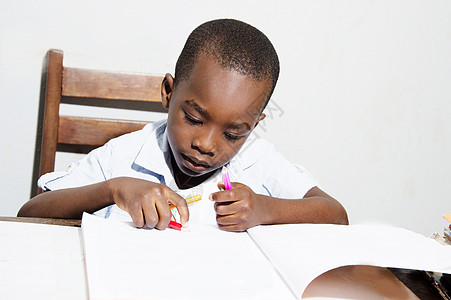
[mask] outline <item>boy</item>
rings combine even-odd
[[[197,222],[216,223],[220,229],[231,231],[242,231],[261,224],[300,223],[329,223],[348,224],[347,215],[343,207],[334,199],[319,188],[317,183],[305,170],[288,162],[269,144],[262,140],[249,138],[253,130],[265,117],[263,111],[275,87],[279,72],[279,61],[274,48],[265,35],[255,28],[238,20],[222,19],[203,23],[191,33],[176,64],[175,75],[166,74],[161,87],[162,102],[168,113],[168,119],[148,125],[142,130],[114,139],[92,152],[66,172],[54,172],[41,177],[38,184],[45,192],[33,198],[20,209],[18,216],[80,218],[84,211],[108,217],[131,218],[137,227],[165,229],[173,216],[179,214],[182,225],[187,226],[188,218]],[[233,189],[221,190],[221,168],[225,165],[229,168]],[[202,194],[203,199],[188,209],[185,197],[191,194]],[[170,204],[176,207],[171,212]]]

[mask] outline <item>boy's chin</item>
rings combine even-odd
[[[181,161],[177,161],[177,165],[180,170],[185,174],[189,176],[196,177],[204,175],[210,172],[215,169],[211,166],[207,166],[201,165],[196,163],[190,159],[183,156],[182,156],[180,160]]]
[[[206,169],[202,171],[193,170],[185,166],[184,165],[181,169],[179,165],[180,170],[186,175],[192,177],[199,177],[207,174],[211,172],[213,170],[207,169]]]
[[[180,166],[179,164],[178,166],[179,170],[185,175],[191,177],[196,177],[209,176],[217,170],[218,168],[213,167],[209,168],[205,168],[201,170],[197,170],[197,169],[194,170],[184,165]]]

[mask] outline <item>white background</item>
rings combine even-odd
[[[351,223],[372,222],[397,225],[428,235],[435,231],[441,232],[446,222],[441,215],[451,212],[451,158],[451,0],[425,1],[414,0],[286,1],[217,1],[205,0],[177,1],[147,0],[125,1],[30,1],[0,0],[0,192],[0,215],[12,217],[29,198],[34,151],[42,59],[49,48],[64,50],[64,62],[66,66],[163,74],[173,71],[177,57],[189,33],[204,21],[225,17],[241,19],[259,28],[272,40],[281,60],[281,76],[272,99],[279,109],[268,113],[268,119],[256,132],[271,141],[292,161],[302,165],[319,180],[323,189],[340,201],[348,211]]]

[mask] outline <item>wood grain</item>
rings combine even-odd
[[[79,227],[81,226],[81,220],[77,219],[66,219],[46,218],[42,218],[22,217],[0,217],[0,221],[14,222],[29,223],[45,224],[54,225],[68,226]]]
[[[103,145],[112,138],[141,129],[150,122],[140,121],[132,121],[111,119],[95,118],[60,116],[58,130],[58,143],[61,144],[89,145],[94,146],[99,146]]]
[[[102,71],[65,67],[63,72],[62,95],[68,97],[89,97],[93,98],[127,100],[140,101],[161,102],[160,86],[164,76],[158,76],[146,74],[128,73],[123,73]]]
[[[61,97],[61,88],[63,64],[63,51],[49,51],[44,61],[43,74],[45,87],[43,91],[45,94],[45,103],[43,123],[42,140],[42,148],[40,160],[40,175],[50,172],[54,170],[55,155],[57,146],[57,140],[59,108]],[[40,147],[41,145],[36,145]]]

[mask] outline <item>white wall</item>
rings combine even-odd
[[[259,27],[273,41],[281,61],[281,77],[273,97],[275,109],[257,133],[272,141],[289,159],[306,167],[321,183],[323,188],[342,202],[347,209],[351,222],[379,222],[399,225],[427,235],[434,231],[441,231],[446,222],[440,217],[445,213],[451,213],[451,158],[451,4],[449,0],[425,1],[414,0],[292,1],[211,1],[207,0],[187,1],[50,1],[4,1],[0,2],[0,90],[1,116],[0,215],[12,216],[29,197],[37,117],[41,64],[47,48],[59,48],[65,51],[65,64],[69,66],[157,73],[173,72],[175,62],[187,36],[194,27],[207,20],[222,17],[238,18]]]

